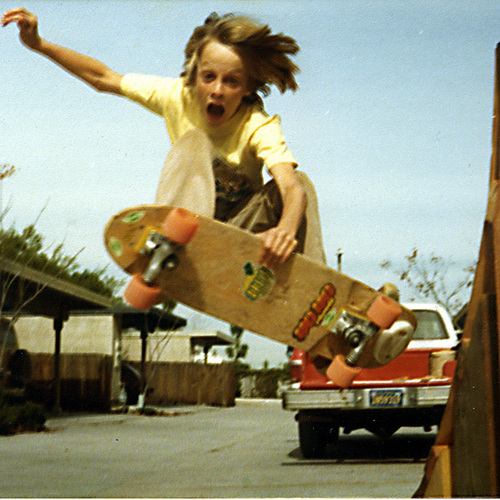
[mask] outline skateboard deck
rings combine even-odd
[[[273,271],[259,265],[259,255],[263,241],[252,233],[203,216],[166,206],[152,205],[141,205],[124,210],[112,217],[105,228],[105,244],[113,260],[142,285],[141,294],[156,290],[154,298],[137,306],[146,309],[152,303],[159,303],[168,298],[227,322],[285,344],[308,351],[314,356],[333,359],[329,375],[338,368],[334,363],[345,365],[345,360],[356,370],[381,366],[391,361],[404,350],[411,339],[417,323],[413,313],[372,288],[317,261],[297,254]],[[167,241],[183,240],[181,245],[175,244],[166,253],[157,249],[160,245],[153,236],[168,233],[168,220],[180,212],[195,221],[196,228],[189,237],[168,235]],[[143,283],[143,274],[151,271],[151,264],[158,252],[162,253],[161,266],[156,262],[152,287]],[[129,300],[137,307],[136,298]],[[378,315],[382,306],[382,320]]]

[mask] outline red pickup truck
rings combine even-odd
[[[338,440],[340,427],[346,435],[356,429],[364,428],[382,438],[388,438],[401,427],[422,427],[429,432],[434,425],[439,425],[447,401],[456,363],[455,359],[459,338],[448,312],[438,304],[404,304],[417,315],[418,327],[407,349],[396,359],[384,367],[362,370],[349,388],[342,389],[317,372],[308,353],[295,348],[291,358],[291,381],[282,394],[283,409],[296,411],[301,452],[305,458],[316,458],[324,455],[328,443]]]

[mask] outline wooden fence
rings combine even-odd
[[[203,404],[215,406],[233,406],[235,401],[235,380],[234,369],[231,364],[209,365],[198,363],[156,363],[148,365],[149,381],[148,386],[150,390],[145,403],[155,405],[190,404]],[[111,356],[95,354],[61,354],[61,408],[68,410],[87,410],[108,411],[111,407],[111,385],[113,360]],[[54,357],[50,354],[31,354],[32,376],[27,389],[31,398],[50,407],[54,400]]]
[[[190,404],[202,404],[227,407],[235,404],[236,385],[233,365],[228,363],[218,364],[160,362],[148,365],[148,388],[151,389],[147,397],[147,403],[155,405]],[[139,371],[139,364],[130,363]]]
[[[61,377],[60,400],[61,408],[68,410],[87,410],[106,411],[111,408],[111,397],[112,357],[108,355],[90,354],[62,354],[60,363]],[[32,373],[27,389],[30,398],[49,407],[53,405],[55,396],[54,385],[54,356],[50,354],[31,354]]]

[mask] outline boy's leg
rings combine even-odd
[[[323,244],[317,196],[316,191],[312,182],[304,172],[298,171],[296,173],[307,195],[307,205],[305,215],[307,223],[307,230],[304,245],[304,254],[313,259],[326,264],[326,257]]]
[[[155,203],[159,204],[184,208],[205,216],[213,217],[215,210],[215,184],[212,166],[213,154],[213,148],[207,136],[201,130],[192,130],[183,135],[171,148],[164,163],[158,185]]]
[[[222,219],[229,223],[255,233],[262,232],[278,224],[282,211],[282,202],[278,187],[274,181],[270,181],[245,201],[239,205]],[[323,248],[316,195],[313,185],[304,173],[297,172],[300,181],[304,187],[307,195],[308,201],[304,220],[296,236],[298,243],[297,252],[326,264],[325,254]]]
[[[230,224],[250,231],[254,233],[259,233],[277,225],[279,221],[282,210],[282,203],[280,194],[277,186],[274,181],[270,181],[260,189],[232,208],[228,211],[224,206],[223,202],[217,201],[216,217]]]

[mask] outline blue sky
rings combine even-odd
[[[272,29],[295,37],[302,49],[295,60],[301,69],[298,93],[281,95],[275,89],[265,102],[268,113],[281,115],[286,138],[301,167],[312,179],[318,191],[324,241],[329,264],[335,267],[337,250],[342,248],[344,272],[375,287],[395,277],[379,265],[387,258],[397,263],[416,246],[424,256],[433,253],[455,262],[457,271],[477,258],[486,205],[491,144],[495,47],[500,40],[500,3],[492,1],[282,1],[126,0],[58,1],[25,1],[24,6],[38,15],[41,36],[101,60],[116,71],[178,76],[183,62],[183,48],[194,27],[212,12],[245,12],[271,25]],[[64,241],[67,254],[84,248],[79,260],[85,267],[98,268],[109,263],[110,273],[123,276],[107,256],[102,241],[102,229],[112,213],[134,204],[153,202],[157,180],[169,143],[162,119],[125,99],[97,93],[40,56],[21,46],[15,26],[0,29],[0,164],[14,164],[19,171],[1,185],[2,205],[11,207],[6,223],[21,228],[34,221],[45,206],[37,226],[48,244]],[[285,360],[283,347],[246,333],[246,341],[251,344],[249,359],[258,366],[267,358],[273,364]],[[223,325],[179,307],[175,312],[189,316],[191,327],[229,329]],[[1,12],[18,5],[0,0]],[[403,300],[413,299],[410,291],[402,289]]]

